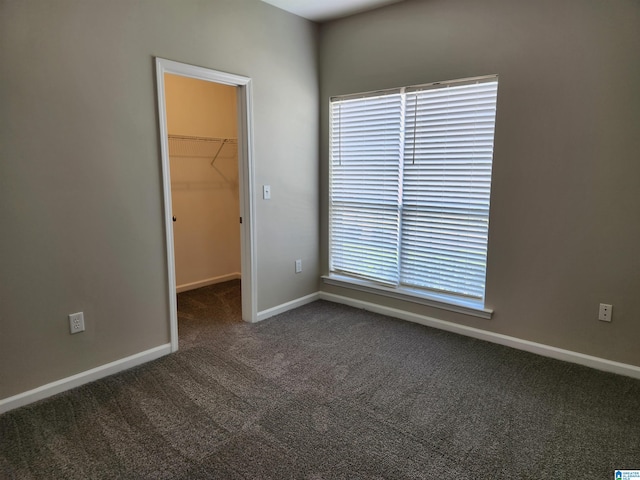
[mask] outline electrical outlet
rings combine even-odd
[[[598,317],[600,321],[611,322],[612,312],[612,307],[614,307],[610,304],[605,304],[601,303],[599,307],[599,315]]]
[[[295,273],[301,273],[302,271],[302,261],[301,259],[297,259],[296,261],[295,259]]]
[[[73,334],[79,333],[85,330],[84,317],[83,312],[80,312],[68,315],[70,327],[70,333]]]

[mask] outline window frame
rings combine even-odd
[[[400,142],[402,146],[399,157],[399,175],[400,189],[404,188],[406,180],[403,176],[402,165],[406,162],[404,133],[407,128],[408,115],[405,111],[407,94],[430,89],[491,82],[495,82],[497,90],[498,75],[488,75],[486,76],[469,78],[375,91],[358,94],[343,95],[331,97],[329,107],[329,175],[328,242],[328,260],[329,274],[322,277],[324,283],[421,304],[483,318],[491,318],[493,311],[485,306],[486,288],[486,275],[488,252],[489,212],[486,217],[487,224],[486,229],[487,238],[485,245],[484,279],[481,297],[469,297],[455,293],[405,285],[399,281],[395,284],[387,284],[379,280],[371,280],[361,276],[352,276],[347,273],[334,271],[333,202],[332,192],[334,181],[333,163],[334,164],[332,135],[334,124],[332,111],[334,103],[344,102],[353,99],[366,99],[372,97],[382,97],[400,93],[402,97],[401,127]],[[491,147],[489,177],[489,192],[486,198],[490,205],[490,194],[493,159],[493,146],[495,142],[495,115],[491,135]],[[402,198],[399,198],[399,212],[398,235],[400,236],[403,229],[402,222]],[[403,252],[403,244],[400,238],[398,245],[398,254],[397,263],[400,277],[401,259]],[[497,92],[496,90],[494,107],[497,111]]]

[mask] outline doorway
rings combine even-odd
[[[257,318],[254,224],[252,138],[251,105],[251,82],[249,78],[185,64],[156,57],[156,74],[162,161],[165,231],[167,254],[167,271],[169,294],[171,347],[173,352],[178,350],[178,332],[176,290],[176,248],[174,226],[174,213],[172,201],[172,173],[170,155],[172,151],[195,154],[212,153],[209,167],[215,169],[218,175],[218,186],[233,188],[234,180],[239,201],[240,253],[240,265],[242,308],[243,321],[255,322]],[[167,99],[166,95],[168,83],[182,79],[190,79],[207,82],[221,86],[220,90],[231,87],[235,94],[237,121],[234,130],[237,136],[231,134],[217,135],[179,135],[169,131],[167,119]],[[231,155],[237,155],[237,178],[220,162]],[[182,275],[183,288],[188,288],[189,282],[183,283],[188,276]],[[176,223],[181,220],[176,216]],[[182,187],[189,188],[189,184]]]
[[[183,292],[241,278],[240,251],[239,171],[237,157],[237,116],[236,87],[172,74],[165,74],[165,101],[167,120],[172,198],[174,253],[177,293]]]

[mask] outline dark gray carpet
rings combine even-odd
[[[240,321],[239,282],[231,282],[178,295],[181,350],[173,355],[0,416],[0,477],[10,479],[383,479],[610,479],[615,468],[640,468],[640,381],[588,369],[331,303],[320,301],[251,326]]]

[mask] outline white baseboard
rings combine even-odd
[[[640,367],[613,361],[522,339],[449,322],[401,310],[326,292],[319,292],[319,298],[324,300],[347,305],[435,328],[506,346],[540,355],[589,367],[599,370],[618,374],[634,378],[640,379]]]
[[[241,272],[233,272],[235,273],[228,274],[199,281],[180,285],[176,286],[176,293],[180,293],[191,290],[215,284],[237,279],[241,279]]]
[[[159,358],[171,352],[171,344],[165,344],[92,369],[36,388],[4,399],[0,400],[0,414],[54,395],[96,380]]]
[[[257,313],[257,322],[266,319],[320,299],[347,305],[404,320],[479,339],[548,357],[634,378],[640,379],[640,366],[626,364],[504,335],[437,319],[393,308],[325,292],[317,292]],[[53,382],[17,395],[0,400],[0,414],[116,373],[156,359],[171,353],[171,344],[165,344],[84,372]]]
[[[276,315],[302,306],[317,300],[320,298],[320,294],[321,293],[317,292],[312,294],[293,300],[269,309],[258,312],[256,321],[261,321]]]

